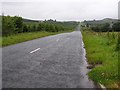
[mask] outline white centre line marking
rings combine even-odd
[[[33,53],[41,49],[39,48],[36,49],[30,52],[31,53]]]
[[[58,42],[59,40],[60,39],[55,40]]]

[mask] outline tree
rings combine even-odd
[[[42,26],[40,22],[37,27],[37,31],[41,31],[42,30]]]
[[[31,27],[31,30],[32,32],[37,31],[37,28],[35,24],[34,23]]]
[[[58,32],[59,30],[58,26],[55,26],[55,31],[53,32]]]
[[[14,16],[15,17],[6,16],[2,16],[2,35],[5,36],[18,33],[22,33],[23,31],[23,21],[22,17]]]
[[[15,28],[15,33],[19,33],[23,32],[23,21],[22,17],[19,17],[15,16],[11,19],[13,19]]]
[[[46,27],[45,23],[41,23],[41,31],[45,31]]]
[[[2,19],[2,35],[5,36],[13,34],[15,29],[14,26],[14,24],[12,23],[14,23],[11,17],[9,16],[3,16]]]
[[[113,30],[119,32],[120,32],[120,22],[116,22],[118,23],[114,23],[113,26]]]
[[[55,26],[54,25],[50,25],[49,29],[50,27],[50,32],[55,32]]]
[[[26,24],[23,24],[23,32],[28,32],[28,28]]]
[[[48,31],[49,33],[51,26],[50,24],[46,24],[45,27],[45,31]]]
[[[107,23],[103,25],[102,30],[104,32],[106,32],[110,30],[110,25],[111,24]]]

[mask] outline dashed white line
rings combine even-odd
[[[41,49],[39,48],[36,49],[30,52],[31,54]]]
[[[58,42],[60,39],[55,40]]]

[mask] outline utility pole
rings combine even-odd
[[[118,3],[118,20],[120,20],[120,0]]]
[[[4,16],[4,12],[2,12],[2,16]]]

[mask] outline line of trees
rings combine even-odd
[[[110,24],[109,23],[105,23],[107,24],[97,25],[91,26],[91,29],[94,31],[99,32],[103,32],[112,31],[111,27],[110,29]]]
[[[116,22],[118,23],[108,24],[110,23],[101,24],[97,24],[91,25],[87,24],[86,27],[90,27],[93,31],[100,32],[110,32],[114,31],[119,32],[120,30],[120,22]]]
[[[24,22],[24,21],[22,17],[14,16],[15,17],[7,16],[2,16],[2,35],[4,36],[8,36],[14,34],[23,33],[28,32],[43,31],[54,32],[63,31],[67,29],[65,27],[61,25],[53,24],[45,22]]]
[[[29,32],[42,31],[54,32],[63,31],[65,30],[63,26],[50,24],[42,22],[40,22],[38,23],[26,24],[25,22],[23,25],[23,32]]]

